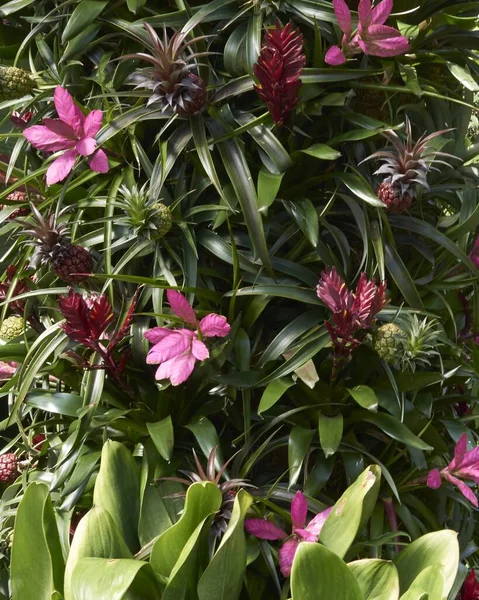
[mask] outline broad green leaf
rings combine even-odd
[[[384,246],[386,267],[396,283],[405,299],[410,306],[419,310],[424,310],[424,306],[411,276],[406,266],[395,249],[387,243]]]
[[[304,150],[301,150],[301,152],[322,160],[335,160],[341,156],[341,152],[338,151],[325,144],[318,143],[311,146]]]
[[[83,558],[79,561],[74,570],[72,580],[72,587],[74,600],[123,600],[128,591],[134,591],[134,598],[147,600],[160,600],[161,595],[150,566],[144,562],[132,559]]]
[[[479,92],[479,86],[475,78],[471,74],[467,68],[468,67],[464,68],[457,64],[446,61],[448,68],[454,77],[465,87],[469,90],[473,92]]]
[[[282,179],[284,175],[283,173],[279,174],[272,173],[263,168],[259,171],[257,189],[258,187],[258,206],[260,210],[267,208],[273,204],[281,185]]]
[[[347,565],[354,576],[360,588],[365,600],[398,600],[399,596],[399,580],[397,570],[392,562],[378,559],[365,559],[352,562]]]
[[[271,382],[266,388],[262,395],[257,412],[258,412],[258,415],[267,410],[276,404],[288,389],[294,385],[294,381],[287,379],[278,379],[278,380]]]
[[[62,42],[65,43],[84,31],[88,25],[90,25],[108,4],[108,0],[81,0],[77,5],[68,20],[62,34]]]
[[[29,406],[40,409],[47,412],[64,415],[77,418],[78,412],[84,405],[83,398],[76,394],[60,392],[55,393],[44,390],[35,389],[28,393],[25,403]]]
[[[176,513],[181,510],[182,506],[180,498],[173,496],[184,491],[184,487],[180,484],[173,482],[163,481],[156,485],[148,481],[145,485],[141,504],[139,526],[139,534],[140,542],[143,546],[165,531],[177,521]]]
[[[314,430],[306,429],[300,426],[294,426],[290,434],[288,444],[289,486],[294,485],[297,481],[299,477],[304,460],[309,450],[312,441],[315,434]]]
[[[0,16],[5,17],[18,11],[34,3],[37,0],[12,0],[4,4],[2,8],[0,8]]]
[[[129,450],[121,443],[109,440],[103,445],[102,452],[100,470],[96,480],[93,498],[94,505],[105,509],[109,513],[132,552],[139,549],[138,533],[139,507],[140,500],[139,477],[137,465]]]
[[[456,531],[450,530],[443,530],[434,532],[424,535],[413,542],[393,559],[399,574],[401,593],[405,593],[419,574],[428,567],[441,565],[443,569],[444,585],[443,598],[447,598],[455,579],[459,563],[459,548]]]
[[[285,203],[286,206],[293,216],[300,229],[313,247],[316,247],[318,243],[319,233],[319,222],[317,213],[315,207],[309,199],[303,199],[298,201]]]
[[[365,385],[359,385],[352,388],[346,388],[352,398],[362,407],[373,412],[377,412],[378,404],[378,400],[375,391],[371,388]]]
[[[102,508],[94,507],[82,518],[76,529],[69,553],[65,571],[65,579],[64,594],[65,600],[74,600],[72,584],[72,575],[77,564],[82,558],[89,557],[106,558],[110,559],[117,558],[131,558],[132,554],[109,513]]]
[[[320,544],[303,542],[299,546],[296,552],[292,567],[291,584],[292,600],[365,600],[353,575],[341,558]]]
[[[212,422],[207,418],[203,416],[199,417],[196,417],[189,422],[185,427],[191,431],[194,435],[205,457],[208,458],[213,448],[216,448],[216,456],[215,465],[218,470],[223,466],[223,461],[218,434]]]
[[[341,182],[355,195],[369,205],[380,208],[384,208],[384,204],[378,199],[376,194],[367,181],[357,174],[348,172],[349,173],[335,173],[333,174],[336,179]]]
[[[232,600],[239,598],[243,584],[244,575],[246,567],[246,542],[244,528],[244,522],[246,514],[252,503],[253,499],[245,490],[240,490],[236,496],[231,517],[226,531],[219,547],[202,576],[198,584],[198,594],[199,600]]]
[[[57,526],[53,509],[49,494],[48,486],[42,483],[31,483],[27,488],[17,510],[11,558],[11,578],[12,600],[50,600],[54,590],[63,590],[64,565]]]
[[[414,434],[402,423],[395,417],[384,412],[376,413],[369,412],[365,413],[361,412],[362,413],[352,413],[350,418],[361,420],[375,425],[390,436],[395,439],[403,443],[422,450],[432,450],[433,448]]]
[[[422,593],[427,592],[427,600],[442,600],[444,596],[444,584],[443,569],[441,565],[432,565],[422,570],[413,582],[407,592],[401,596],[401,600],[413,599]]]
[[[79,34],[71,39],[67,44],[61,56],[60,62],[65,62],[81,55],[90,45],[97,36],[97,35],[100,30],[100,24],[90,24]]]
[[[193,484],[188,488],[183,515],[178,522],[163,533],[154,544],[152,551],[150,562],[157,576],[169,577],[184,547],[196,529],[206,518],[219,510],[222,500],[222,495],[217,486],[209,482],[199,482]]]
[[[147,428],[152,440],[161,456],[166,460],[170,461],[174,446],[174,432],[171,417],[170,415],[162,420],[155,423],[146,423]]]
[[[318,419],[318,425],[320,444],[326,458],[335,454],[341,442],[343,431],[343,416],[340,414],[330,417],[329,417],[320,412]]]
[[[367,468],[343,494],[334,506],[332,511],[326,521],[320,534],[320,542],[341,558],[345,555],[355,538],[360,527],[369,517],[373,510],[379,488],[380,470],[378,466],[372,465]],[[371,490],[374,500],[365,504],[366,497]]]

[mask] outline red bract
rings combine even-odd
[[[340,359],[349,356],[353,349],[362,343],[362,336],[357,336],[356,331],[370,328],[375,317],[386,303],[386,281],[377,286],[375,280],[369,281],[365,273],[362,272],[354,293],[349,290],[335,268],[322,271],[320,282],[317,287],[317,295],[326,305],[332,313],[333,324],[325,323],[332,341],[334,358],[333,381],[336,376]]]
[[[460,592],[455,600],[479,600],[479,584],[476,580],[476,574],[474,569],[471,569],[468,575],[465,580]]]
[[[283,28],[278,20],[274,29],[265,34],[264,43],[257,62],[252,69],[260,84],[254,86],[258,94],[265,103],[273,119],[278,126],[283,125],[285,118],[295,107],[299,100],[298,93],[302,83],[299,79],[306,61],[303,51],[303,37],[298,28],[294,29],[291,21]]]
[[[59,298],[60,309],[66,320],[62,327],[67,335],[72,339],[91,347],[103,336],[109,324],[113,321],[114,317],[110,303],[105,295],[101,295],[93,294],[89,296],[86,294],[82,295],[70,289],[68,295]]]

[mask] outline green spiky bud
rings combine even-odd
[[[31,74],[23,69],[15,67],[0,66],[0,101],[4,101],[17,99],[31,93],[35,86],[35,82]]]
[[[172,217],[171,211],[168,206],[160,202],[152,204],[152,209],[154,209],[157,223],[157,234],[159,238],[164,237],[170,230],[173,222]]]
[[[15,339],[23,333],[25,324],[23,317],[17,316],[11,316],[4,320],[0,328],[0,338],[5,341],[9,341]]]
[[[405,335],[402,329],[394,323],[388,323],[378,328],[373,337],[373,348],[382,359],[391,364],[395,364],[398,362],[400,354],[402,348],[402,344],[405,339]]]

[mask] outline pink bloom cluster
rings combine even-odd
[[[462,434],[456,445],[454,457],[448,466],[441,470],[437,469],[431,470],[427,477],[427,484],[429,488],[436,489],[440,487],[443,479],[457,486],[464,497],[472,503],[476,508],[479,505],[477,497],[469,487],[461,479],[469,480],[479,485],[479,445],[467,452],[467,434]]]
[[[209,351],[202,339],[212,337],[226,337],[230,331],[230,326],[225,317],[214,313],[208,315],[198,322],[194,310],[185,297],[177,291],[167,290],[167,297],[174,314],[196,330],[183,328],[177,329],[171,329],[163,327],[156,327],[145,332],[145,338],[154,344],[147,356],[147,364],[160,364],[156,372],[156,380],[169,379],[172,385],[176,386],[186,381],[193,371],[196,361],[202,361],[209,358]]]
[[[326,54],[325,61],[331,65],[339,65],[345,63],[348,57],[363,52],[368,55],[383,57],[391,57],[405,53],[409,48],[408,40],[395,28],[384,25],[393,8],[393,0],[383,0],[373,8],[371,0],[360,0],[358,8],[359,21],[357,30],[353,32],[351,11],[344,0],[333,0],[334,9],[339,26],[343,34],[341,46],[332,46]]]
[[[54,93],[54,101],[59,119],[44,118],[41,125],[35,125],[24,130],[24,136],[34,147],[46,152],[53,152],[64,151],[48,168],[46,176],[47,185],[52,185],[65,179],[73,169],[77,156],[89,157],[89,165],[92,170],[101,173],[107,173],[109,168],[107,157],[104,151],[100,149],[96,150],[97,142],[93,136],[100,130],[102,119],[102,110],[93,110],[85,117],[81,111],[74,102],[72,97],[68,91],[60,86],[57,86]]]
[[[279,553],[279,559],[281,572],[287,578],[290,574],[295,554],[301,541],[316,542],[326,520],[334,507],[331,507],[321,512],[312,519],[305,528],[307,516],[307,503],[306,498],[302,492],[298,491],[293,498],[291,505],[292,533],[290,537],[287,532],[265,519],[247,519],[245,522],[245,527],[248,533],[258,538],[266,540],[282,540],[283,544]]]

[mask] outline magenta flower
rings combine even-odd
[[[301,491],[297,491],[291,504],[292,533],[290,537],[286,532],[267,520],[263,519],[247,519],[245,522],[245,527],[248,533],[260,539],[269,540],[283,540],[284,542],[279,553],[279,559],[281,572],[287,578],[290,574],[295,554],[300,542],[304,541],[311,542],[316,542],[326,520],[333,508],[333,507],[326,509],[315,516],[305,528],[307,513],[307,502],[305,496]]]
[[[467,445],[467,435],[463,433],[456,445],[454,457],[448,466],[441,470],[437,469],[431,470],[427,477],[427,486],[432,489],[436,489],[440,487],[443,479],[457,486],[462,494],[467,499],[476,507],[478,507],[478,500],[476,496],[461,478],[472,481],[479,485],[479,447],[477,446],[470,451],[466,451]]]
[[[359,21],[357,30],[353,32],[351,12],[344,0],[333,0],[334,9],[339,26],[343,34],[341,46],[332,46],[326,54],[325,61],[331,65],[339,65],[345,63],[348,57],[363,52],[368,55],[383,57],[397,56],[406,52],[409,48],[408,40],[395,28],[384,25],[393,8],[393,0],[382,0],[377,6],[373,8],[371,0],[360,0],[358,8]]]
[[[145,332],[145,338],[154,344],[147,356],[147,364],[160,364],[156,372],[156,380],[169,379],[172,385],[176,386],[186,381],[191,374],[197,360],[202,361],[209,358],[209,351],[201,339],[212,337],[226,337],[231,330],[226,317],[211,313],[198,322],[194,310],[182,294],[173,290],[167,290],[167,297],[174,314],[196,330],[183,328],[174,330],[162,327],[156,327]]]
[[[8,362],[0,361],[0,381],[4,381],[10,379],[15,372],[17,367],[18,367],[18,363],[12,361]]]
[[[469,257],[476,267],[479,269],[479,235],[476,239],[475,243],[469,254]]]
[[[107,173],[109,168],[107,157],[104,151],[96,149],[97,143],[93,136],[97,133],[101,126],[102,118],[102,110],[93,110],[85,117],[81,111],[74,102],[69,92],[64,88],[57,86],[54,93],[54,101],[59,119],[43,118],[43,125],[35,125],[24,130],[24,136],[34,147],[47,152],[53,152],[64,151],[62,155],[52,162],[47,171],[46,180],[48,185],[60,182],[66,178],[72,170],[77,157],[82,156],[89,157],[89,165],[92,170],[101,173]]]

